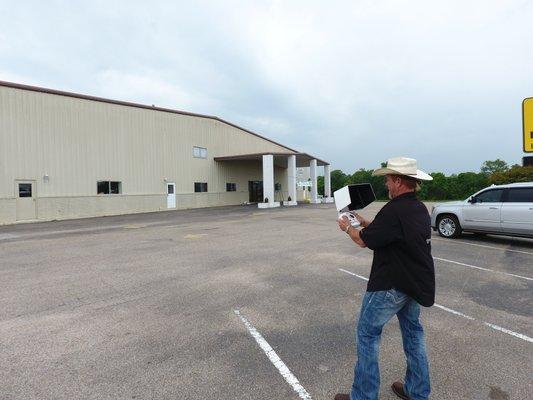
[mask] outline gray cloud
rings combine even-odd
[[[529,28],[533,15],[533,7],[526,1],[451,1],[447,2],[345,1],[330,2],[308,1],[237,1],[184,3],[165,1],[148,3],[139,1],[45,2],[0,2],[3,23],[0,27],[0,79],[216,115],[330,162],[348,173],[362,167],[371,168],[392,155],[416,156],[425,170],[450,172],[477,170],[484,160],[502,158],[514,164],[521,158],[521,100],[533,96],[532,53]]]

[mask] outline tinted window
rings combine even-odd
[[[121,192],[121,182],[113,181],[98,181],[97,184],[97,194],[120,194]]]
[[[500,202],[503,191],[502,189],[496,189],[492,190],[488,190],[477,195],[476,198],[478,202],[488,203],[493,202]]]
[[[32,197],[32,184],[30,183],[20,183],[19,186],[19,197]]]
[[[120,182],[110,182],[110,186],[111,190],[110,189],[111,194],[119,194],[120,192]]]
[[[97,182],[97,194],[109,194],[109,182],[107,181],[101,181]]]
[[[509,191],[507,202],[529,202],[533,203],[533,188],[511,188]]]
[[[226,183],[226,191],[230,192],[231,191],[236,191],[236,184],[234,183]]]
[[[194,185],[195,192],[206,192],[208,191],[207,187],[207,183],[203,182],[195,182]]]
[[[168,193],[169,194],[174,194],[174,185],[167,185]]]

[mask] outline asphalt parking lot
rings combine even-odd
[[[312,205],[262,211],[250,206],[171,212],[0,227],[0,399],[332,399],[337,391],[348,391],[353,378],[354,328],[371,263],[372,251],[356,247],[337,227],[334,205]],[[468,234],[457,240],[443,240],[434,234],[433,246],[437,284],[437,305],[422,311],[432,379],[432,399],[531,399],[533,390],[533,240]],[[403,379],[405,365],[398,322],[393,319],[384,329],[381,346],[381,399],[396,399],[389,387],[393,380]],[[384,203],[374,203],[361,213],[371,218]]]

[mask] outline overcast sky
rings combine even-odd
[[[483,161],[500,158],[510,163],[522,162],[521,101],[533,95],[533,1],[520,0],[446,1],[332,1],[132,1],[0,1],[0,80],[10,81],[218,116],[284,144],[330,162],[333,168],[351,173],[360,168],[373,168],[388,157],[403,155],[418,158],[420,169],[445,172],[478,171]]]

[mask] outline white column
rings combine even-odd
[[[314,204],[318,203],[317,182],[317,161],[318,160],[314,159],[310,161],[310,167],[311,189],[311,197],[310,202]]]
[[[333,202],[333,198],[331,196],[331,169],[329,164],[324,166],[324,200],[323,198],[324,203],[329,203]]]
[[[283,202],[283,206],[284,205],[292,206],[297,205],[296,178],[296,156],[291,154],[288,158],[287,178],[288,196],[290,197],[290,201],[288,200]]]
[[[274,172],[273,155],[262,155],[263,172],[263,202],[266,197],[268,199],[268,203],[262,202],[261,201],[258,205],[259,208],[279,207],[280,203],[276,203],[274,200]]]

